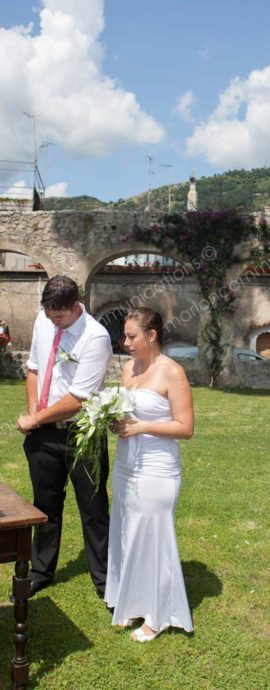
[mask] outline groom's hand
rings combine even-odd
[[[33,429],[37,428],[38,426],[35,415],[21,415],[18,420],[17,423],[17,428],[21,433],[25,434],[29,434],[32,430]]]

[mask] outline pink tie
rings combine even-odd
[[[52,376],[53,367],[55,363],[57,350],[58,350],[59,343],[62,335],[62,330],[58,329],[54,338],[49,356],[42,388],[39,402],[38,407],[39,411],[43,409],[47,408],[50,388]]]

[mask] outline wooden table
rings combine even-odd
[[[16,653],[11,665],[11,674],[13,685],[13,690],[23,690],[27,687],[29,676],[29,663],[25,653],[27,623],[27,599],[30,595],[30,582],[28,562],[31,558],[32,526],[47,522],[47,516],[24,499],[0,482],[0,563],[15,561],[15,576],[13,576],[13,592],[15,599],[14,607],[15,623],[15,629],[14,640]]]

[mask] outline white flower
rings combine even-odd
[[[70,353],[65,351],[63,348],[59,347],[58,349],[55,363],[61,362],[62,361],[67,362],[69,361],[78,363],[78,359],[73,355]]]
[[[93,395],[91,399],[87,401],[82,404],[82,408],[85,410],[86,414],[88,417],[91,425],[93,425],[96,421],[100,415],[101,409],[101,402],[100,398],[96,395]]]
[[[124,418],[126,414],[131,414],[135,406],[135,396],[133,392],[128,390],[124,387],[112,387],[99,391],[93,392],[88,400],[82,403],[82,407],[77,417],[76,423],[75,438],[76,445],[74,465],[80,460],[82,461],[86,458],[90,458],[92,462],[92,466],[93,482],[98,490],[100,474],[100,467],[102,443],[102,438],[110,423]]]

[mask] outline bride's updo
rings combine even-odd
[[[145,331],[155,330],[157,335],[157,343],[161,348],[163,344],[163,323],[162,318],[159,312],[155,312],[149,308],[143,307],[139,307],[130,310],[126,315],[125,322],[129,319],[133,319],[139,324],[137,325]]]

